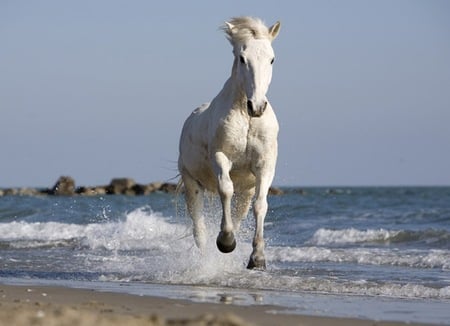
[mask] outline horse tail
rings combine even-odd
[[[177,183],[176,189],[175,192],[177,196],[181,193],[183,186],[184,185],[183,180],[180,176],[180,174],[179,174],[175,177],[180,177]]]

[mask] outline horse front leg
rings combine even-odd
[[[273,174],[268,175],[264,175],[257,177],[256,192],[256,197],[253,206],[253,210],[256,224],[255,227],[255,232],[252,245],[253,249],[247,268],[250,269],[260,269],[264,270],[266,266],[264,250],[265,246],[264,235],[264,222],[265,218],[268,208],[267,197],[270,186],[273,178]]]
[[[215,154],[215,169],[218,185],[218,191],[220,196],[222,207],[222,211],[221,230],[217,238],[216,243],[219,250],[224,253],[232,252],[236,248],[236,243],[233,231],[233,224],[231,214],[231,202],[234,191],[234,187],[229,174],[232,165],[224,153],[220,152]]]

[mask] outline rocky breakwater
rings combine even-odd
[[[61,176],[51,188],[10,188],[0,189],[0,196],[6,196],[10,195],[23,196],[51,195],[60,196],[72,196],[77,195],[90,196],[113,195],[128,195],[132,196],[137,195],[148,195],[156,192],[160,192],[174,194],[177,192],[177,183],[154,182],[146,184],[137,183],[131,178],[113,178],[108,185],[94,186],[82,186],[76,187],[75,180],[69,176]],[[284,193],[281,189],[272,187],[270,190],[270,195],[280,195]]]
[[[6,196],[10,195],[23,196],[51,195],[60,196],[68,196],[81,195],[86,196],[109,195],[147,195],[155,192],[176,193],[177,185],[173,183],[155,182],[144,184],[137,183],[131,178],[113,178],[108,185],[92,186],[82,186],[76,187],[75,180],[69,176],[61,176],[51,188],[10,188],[0,189],[0,196]]]

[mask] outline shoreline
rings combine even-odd
[[[220,303],[195,302],[184,299],[175,299],[153,296],[143,296],[125,293],[109,292],[104,292],[88,289],[80,289],[61,286],[35,285],[10,285],[0,284],[0,324],[29,325],[127,325],[258,325],[266,326],[273,325],[336,325],[364,326],[375,325],[386,326],[415,325],[411,322],[381,321],[364,319],[316,316],[301,314],[285,313],[283,307],[268,305],[254,305],[246,306],[231,304],[226,302]]]

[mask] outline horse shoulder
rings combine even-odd
[[[209,103],[206,103],[194,110],[184,123],[180,140],[180,157],[185,164],[191,165],[203,158],[207,157],[207,147],[208,143],[205,131],[209,127],[205,118],[208,111]]]
[[[233,162],[238,157],[245,153],[247,145],[247,138],[249,127],[248,118],[236,110],[231,110],[226,114],[215,119],[215,126],[210,129],[211,133],[210,137],[211,141],[211,147],[213,151],[223,151]]]
[[[185,121],[183,127],[182,134],[181,138],[183,139],[197,137],[202,135],[202,132],[207,124],[205,117],[207,114],[210,103],[205,103],[195,109]]]

